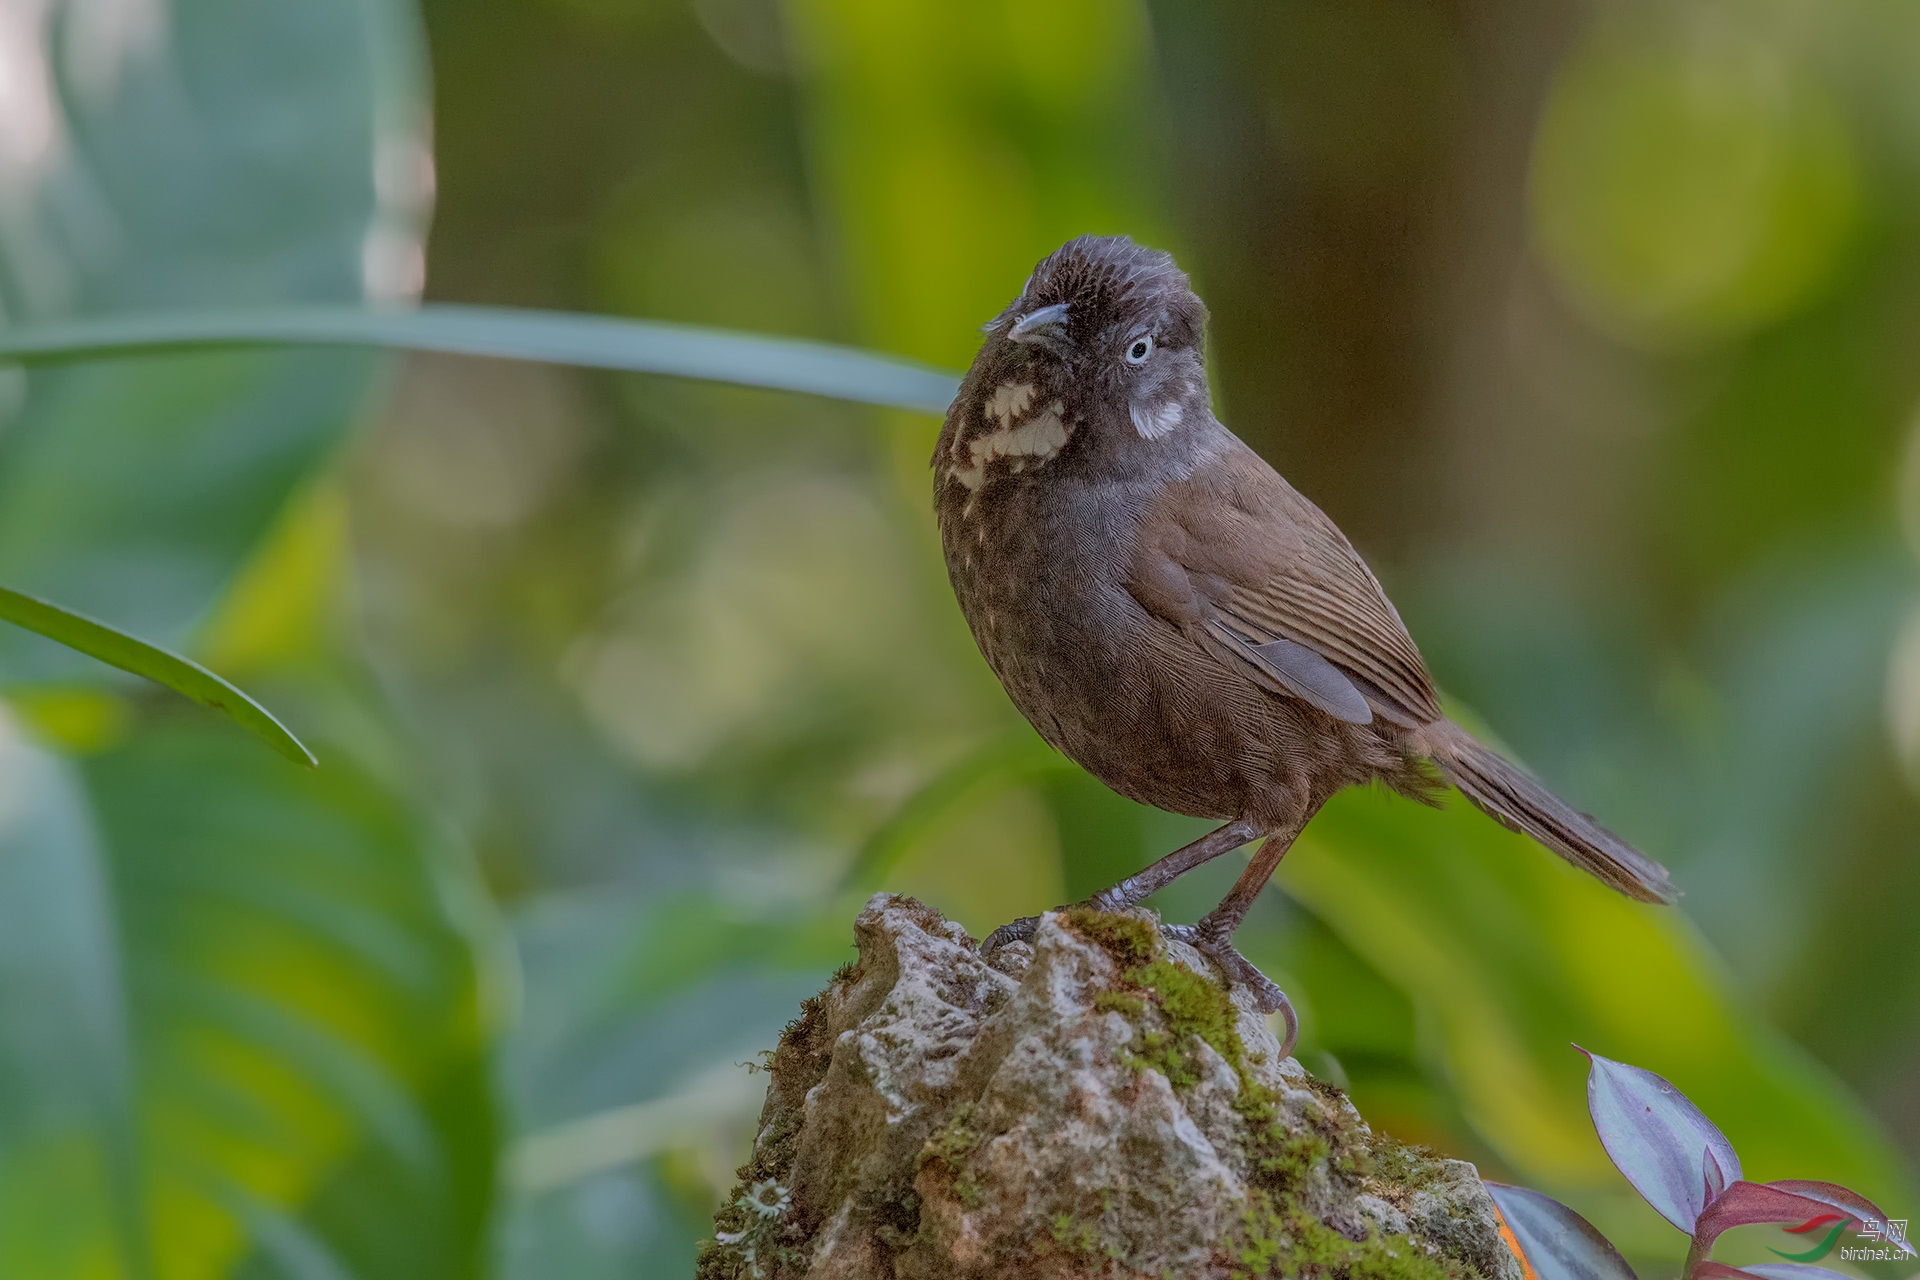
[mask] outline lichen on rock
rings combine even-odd
[[[1007,946],[986,960],[962,928],[908,898],[876,895],[855,922],[860,957],[806,1004],[773,1053],[768,1093],[752,1155],[700,1261],[700,1280],[931,1280],[935,1277],[1329,1277],[1335,1280],[1518,1280],[1519,1268],[1501,1241],[1494,1209],[1472,1166],[1419,1151],[1372,1132],[1342,1094],[1281,1056],[1265,1020],[1190,947],[1164,941],[1151,914],[1072,910],[1046,915],[1031,946]]]

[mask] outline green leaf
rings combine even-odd
[[[0,1275],[61,1274],[60,1262],[92,1253],[125,1274],[147,1278],[156,1271],[141,1210],[132,1040],[109,868],[79,780],[62,761],[26,742],[0,704],[0,1007],[7,1014],[0,1026]]]
[[[218,0],[155,0],[132,28],[102,20],[84,0],[52,0],[13,46],[27,115],[46,119],[45,147],[6,177],[8,214],[0,223],[0,312],[7,329],[170,307],[263,306],[401,296],[417,281],[421,226],[430,179],[417,14],[402,0],[251,6]],[[159,644],[181,649],[296,487],[328,458],[378,386],[382,358],[364,351],[284,350],[210,353],[0,372],[0,582],[115,620]],[[0,634],[0,660],[14,679],[70,679],[77,664],[58,649]]]
[[[230,718],[290,760],[310,766],[318,764],[313,754],[266,709],[229,682],[195,663],[74,612],[0,586],[0,617],[122,670],[150,679]]]
[[[390,347],[679,376],[800,392],[942,416],[959,383],[957,377],[913,362],[822,343],[657,322],[507,308],[436,304],[410,308],[301,307],[137,314],[42,325],[0,333],[0,357],[40,363],[120,355],[260,345],[319,344]]]
[[[963,755],[920,787],[868,838],[841,879],[842,888],[863,895],[877,891],[895,867],[914,847],[965,803],[976,803],[999,789],[1039,776],[1078,773],[1078,768],[1046,744],[1028,727],[1021,725],[986,741]]]
[[[242,741],[195,718],[181,718],[77,769],[35,748],[0,722],[0,1076],[0,1274],[66,1279],[92,1275],[163,1275],[175,1280],[326,1274],[364,1279],[479,1276],[493,1181],[493,1110],[486,1085],[489,1026],[476,944],[459,895],[477,895],[463,866],[445,855],[404,801],[358,770],[346,751],[326,772],[290,771]]]
[[[515,933],[524,987],[523,1011],[503,1043],[499,1075],[512,1114],[522,1127],[506,1157],[498,1274],[510,1280],[555,1276],[687,1275],[692,1269],[695,1239],[710,1232],[710,1207],[702,1206],[691,1223],[675,1213],[676,1196],[658,1184],[661,1156],[700,1152],[702,1160],[679,1159],[678,1200],[689,1200],[688,1173],[715,1165],[721,1180],[749,1143],[766,1084],[745,1065],[773,1045],[800,1001],[821,989],[833,969],[853,957],[844,904],[791,902],[755,912],[712,892],[653,893],[600,887],[586,892],[543,895],[517,912]],[[609,1203],[620,1204],[627,1229],[617,1232],[582,1231],[580,1224]]]

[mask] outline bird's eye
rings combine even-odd
[[[1125,358],[1129,363],[1138,365],[1145,361],[1153,349],[1153,342],[1151,336],[1143,335],[1134,339],[1129,345],[1125,354]]]

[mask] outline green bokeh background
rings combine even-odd
[[[1435,813],[1380,794],[1344,795],[1310,827],[1242,936],[1301,1008],[1301,1058],[1382,1127],[1561,1196],[1599,1223],[1649,1277],[1673,1273],[1685,1241],[1630,1194],[1591,1135],[1573,1042],[1668,1075],[1728,1131],[1752,1176],[1847,1181],[1899,1216],[1920,1216],[1920,615],[1914,561],[1920,530],[1920,10],[1902,0],[1624,2],[808,0],[5,0],[0,5],[0,324],[177,307],[413,298],[593,311],[832,340],[958,369],[1037,259],[1072,234],[1125,232],[1175,251],[1214,310],[1211,363],[1220,415],[1343,524],[1386,582],[1456,709],[1670,867],[1686,895],[1677,912],[1628,904],[1461,805]],[[195,708],[13,630],[0,642],[0,1276],[164,1278],[681,1277],[750,1143],[758,1102],[747,1062],[849,953],[851,914],[875,887],[915,893],[975,930],[1092,891],[1194,834],[1194,824],[1124,803],[1036,743],[985,670],[949,597],[928,510],[934,420],[755,390],[448,357],[269,349],[0,370],[0,579],[184,650],[263,697],[323,758],[307,774]],[[1191,919],[1222,892],[1235,866],[1198,872],[1155,905]],[[1762,1258],[1780,1236],[1753,1229],[1719,1256]]]

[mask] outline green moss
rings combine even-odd
[[[916,1160],[916,1170],[932,1160],[940,1161],[951,1167],[955,1167],[964,1160],[981,1141],[970,1126],[976,1107],[972,1101],[964,1101],[955,1106],[944,1124],[930,1136]]]
[[[1405,1235],[1372,1234],[1363,1241],[1353,1241],[1302,1211],[1297,1205],[1275,1200],[1265,1189],[1254,1188],[1251,1194],[1230,1259],[1237,1277],[1283,1276],[1296,1280],[1472,1280],[1476,1273],[1464,1264],[1429,1255]]]
[[[1054,1214],[1049,1225],[1051,1240],[1058,1250],[1073,1258],[1120,1261],[1125,1257],[1125,1250],[1114,1242],[1104,1238],[1097,1223],[1076,1217],[1066,1211]]]
[[[1096,997],[1095,1009],[1124,1015],[1135,1029],[1128,1060],[1136,1070],[1158,1070],[1176,1090],[1192,1089],[1200,1080],[1198,1040],[1208,1045],[1234,1070],[1240,1085],[1233,1105],[1246,1124],[1250,1181],[1247,1209],[1223,1254],[1237,1276],[1284,1276],[1292,1280],[1479,1280],[1468,1263],[1431,1256],[1406,1236],[1375,1234],[1356,1242],[1320,1222],[1304,1202],[1319,1177],[1355,1186],[1369,1177],[1415,1187],[1440,1173],[1430,1154],[1380,1137],[1368,1139],[1351,1123],[1340,1091],[1316,1081],[1306,1083],[1318,1100],[1308,1105],[1304,1129],[1288,1125],[1278,1095],[1252,1072],[1253,1061],[1239,1032],[1239,1013],[1227,990],[1210,976],[1192,971],[1167,955],[1156,926],[1144,918],[1076,908],[1065,913],[1066,923],[1112,956],[1122,972],[1117,987]],[[1103,1248],[1096,1221],[1062,1212],[1052,1220],[1052,1244],[1077,1258],[1122,1257],[1110,1244]]]
[[[930,1163],[938,1163],[949,1171],[955,1196],[968,1209],[976,1207],[980,1199],[978,1186],[967,1160],[985,1138],[971,1127],[976,1109],[974,1102],[964,1101],[956,1106],[943,1125],[930,1136],[916,1159],[916,1173]]]
[[[1371,1176],[1410,1188],[1418,1188],[1433,1182],[1444,1174],[1445,1170],[1437,1153],[1425,1148],[1400,1143],[1381,1134],[1377,1139],[1370,1154],[1372,1159],[1364,1172]]]
[[[1351,1184],[1363,1177],[1380,1177],[1411,1186],[1432,1178],[1440,1171],[1430,1154],[1378,1137],[1369,1145],[1341,1121],[1338,1109],[1320,1106],[1308,1115],[1309,1130],[1288,1130],[1280,1121],[1277,1097],[1258,1081],[1245,1077],[1237,1108],[1249,1122],[1252,1187],[1231,1258],[1237,1275],[1339,1280],[1479,1280],[1477,1271],[1466,1263],[1429,1254],[1405,1235],[1372,1234],[1363,1241],[1352,1241],[1308,1213],[1301,1203],[1316,1167],[1324,1163],[1332,1175]]]
[[[1157,927],[1148,919],[1075,907],[1064,913],[1067,924],[1107,952],[1122,968],[1122,987],[1096,996],[1095,1009],[1122,1013],[1137,1029],[1129,1061],[1136,1070],[1153,1069],[1163,1074],[1178,1091],[1198,1084],[1201,1073],[1191,1046],[1195,1036],[1211,1046],[1234,1068],[1244,1084],[1248,1079],[1245,1048],[1237,1029],[1237,1011],[1227,991],[1209,977],[1193,971],[1167,957]],[[1150,1008],[1161,1016],[1149,1019]]]
[[[1068,925],[1106,951],[1124,970],[1148,964],[1162,954],[1163,948],[1158,929],[1151,921],[1135,915],[1104,912],[1077,905],[1064,912],[1062,916]]]
[[[1281,1132],[1276,1130],[1261,1136],[1266,1139],[1252,1156],[1252,1163],[1270,1185],[1288,1191],[1305,1185],[1315,1165],[1329,1159],[1330,1147],[1325,1138],[1314,1132]]]
[[[1255,1188],[1250,1191],[1237,1239],[1233,1243],[1232,1261],[1235,1276],[1265,1276],[1271,1274],[1274,1261],[1280,1256],[1287,1242],[1284,1224],[1271,1199],[1262,1189]]]
[[[696,1280],[738,1280],[745,1277],[803,1265],[810,1228],[790,1210],[770,1214],[768,1205],[784,1192],[796,1157],[797,1138],[804,1118],[800,1105],[806,1091],[823,1079],[830,1060],[831,1041],[827,1031],[824,999],[819,994],[802,1002],[800,1016],[787,1025],[765,1068],[774,1076],[769,1090],[777,1104],[757,1140],[749,1162],[736,1170],[739,1181],[732,1196],[715,1215],[715,1238],[704,1243],[696,1265]],[[844,968],[835,980],[854,977]]]
[[[1098,1253],[1099,1239],[1097,1229],[1090,1223],[1075,1220],[1069,1213],[1061,1212],[1053,1216],[1050,1225],[1052,1240],[1070,1254],[1084,1256]]]
[[[1164,957],[1156,959],[1128,976],[1152,992],[1174,1036],[1182,1041],[1195,1035],[1207,1043],[1245,1079],[1247,1066],[1245,1048],[1238,1031],[1238,1013],[1227,990],[1213,980]]]

